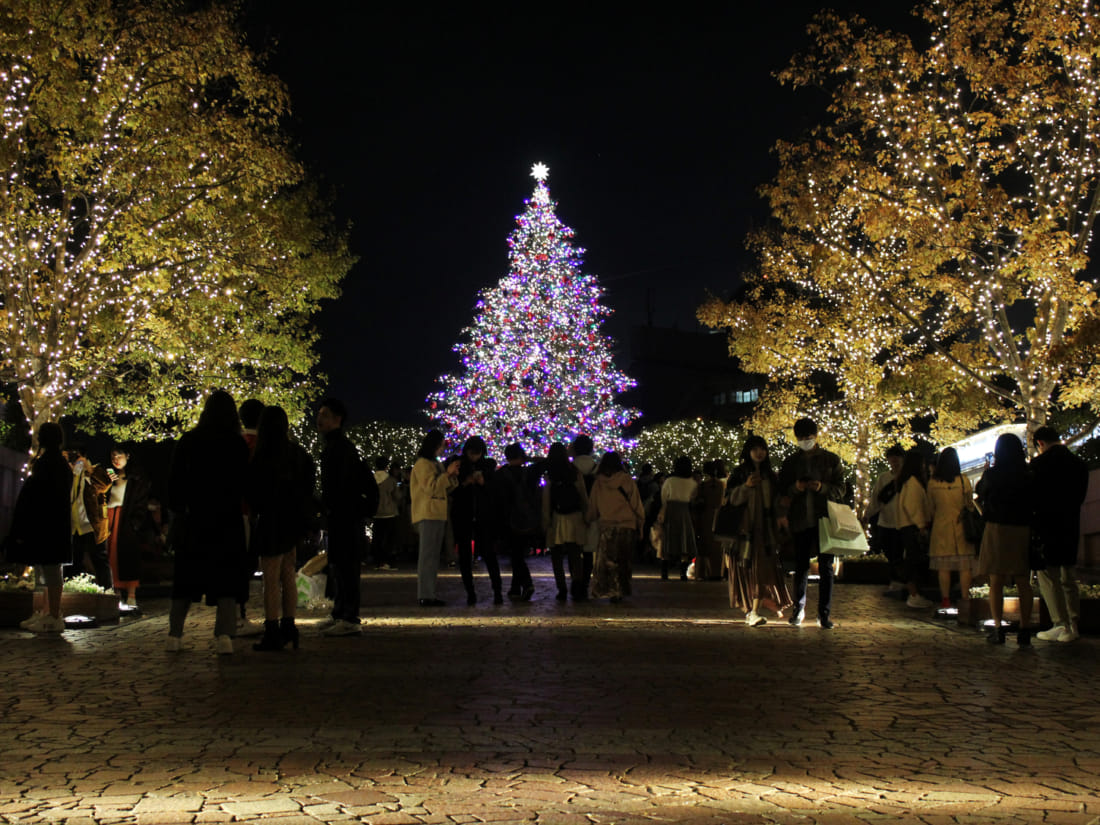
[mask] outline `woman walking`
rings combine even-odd
[[[746,612],[746,622],[751,628],[765,624],[767,620],[760,613],[761,604],[771,602],[778,617],[793,604],[780,563],[774,506],[778,490],[778,479],[771,465],[767,442],[760,436],[749,436],[743,448],[740,463],[728,480],[728,498],[732,505],[743,508],[739,539],[730,547],[729,570],[729,586],[730,606]]]
[[[613,604],[631,594],[631,559],[641,535],[645,519],[644,509],[637,485],[625,470],[618,452],[608,452],[602,458],[598,466],[587,508],[587,520],[598,525],[599,535],[594,562],[591,590],[591,598],[609,598]]]
[[[207,604],[217,608],[214,631],[216,652],[220,655],[233,654],[232,636],[236,629],[236,604],[245,597],[247,557],[244,522],[241,516],[249,457],[248,447],[242,435],[236,404],[229,393],[221,390],[212,393],[207,400],[197,426],[182,436],[176,447],[169,478],[169,499],[173,515],[173,543],[175,562],[167,650],[181,651],[184,626],[191,603],[205,599]]]
[[[107,472],[113,484],[107,494],[107,511],[109,528],[108,547],[108,559],[112,573],[114,586],[122,604],[131,611],[137,608],[136,594],[141,579],[141,547],[149,541],[150,525],[148,502],[151,485],[135,467],[127,450],[120,446],[111,449],[110,462]]]
[[[421,607],[443,606],[444,602],[436,597],[436,585],[440,558],[447,532],[449,494],[458,484],[457,478],[460,462],[456,460],[449,463],[445,470],[439,460],[444,448],[444,435],[438,430],[433,429],[427,433],[422,442],[410,478],[411,521],[419,536],[418,579],[418,602]]]
[[[908,592],[907,606],[916,609],[932,607],[932,602],[919,593],[919,585],[924,576],[928,565],[927,556],[927,546],[931,516],[925,485],[926,465],[924,455],[919,449],[914,448],[906,452],[899,473],[897,483],[897,507],[896,511],[899,540],[901,544]]]
[[[681,580],[687,580],[686,569],[697,553],[694,526],[691,514],[691,506],[697,494],[699,485],[693,478],[691,458],[682,456],[675,460],[672,474],[664,483],[661,489],[661,511],[657,519],[663,526],[663,540],[658,555],[661,560],[661,579],[667,581],[670,565],[678,563]]]
[[[1033,595],[1030,577],[1029,551],[1031,514],[1034,502],[1033,479],[1027,463],[1023,445],[1018,437],[1010,433],[1001,434],[995,443],[993,465],[984,472],[976,487],[977,496],[985,518],[985,525],[978,563],[979,572],[989,575],[990,608],[993,624],[988,640],[991,644],[1004,644],[1006,634],[1002,625],[1005,580],[1014,576],[1019,595],[1020,615],[1017,643],[1022,646],[1030,644],[1030,623]]]
[[[502,582],[495,544],[495,522],[492,491],[490,485],[496,468],[495,463],[486,456],[486,444],[482,438],[475,436],[466,439],[460,459],[457,478],[458,484],[451,497],[451,522],[457,547],[458,563],[469,606],[475,605],[477,598],[473,576],[473,563],[475,554],[480,554],[485,563],[491,582],[494,604],[503,604]]]
[[[725,460],[713,459],[704,463],[704,480],[700,483],[698,495],[701,503],[698,513],[697,534],[699,539],[694,578],[699,581],[715,581],[722,579],[723,569],[723,553],[721,543],[714,535],[713,530],[714,519],[726,493],[728,477]]]
[[[255,451],[249,464],[247,496],[253,521],[252,545],[259,558],[263,579],[263,599],[265,618],[263,638],[252,647],[258,651],[281,651],[289,642],[296,650],[299,646],[299,631],[295,623],[297,600],[296,577],[296,549],[309,532],[315,480],[314,463],[306,451],[290,439],[288,416],[280,406],[267,406],[261,414],[257,429]]]
[[[930,567],[937,571],[942,609],[951,607],[950,591],[952,571],[957,571],[961,600],[968,600],[974,570],[977,564],[975,546],[966,538],[961,519],[964,510],[974,510],[973,489],[967,477],[961,473],[959,458],[956,449],[949,447],[941,451],[927,489],[932,520],[930,544]]]
[[[20,627],[28,631],[56,633],[65,630],[65,623],[60,614],[62,587],[62,566],[73,564],[70,495],[73,472],[62,452],[63,430],[58,423],[46,422],[38,430],[38,452],[31,464],[29,475],[19,492],[15,505],[12,524],[4,547],[7,562],[38,566],[46,588],[46,609],[21,622]]]
[[[574,601],[585,599],[582,550],[587,534],[586,512],[588,508],[588,497],[584,480],[580,472],[569,459],[564,443],[556,442],[550,446],[547,456],[547,484],[542,490],[542,522],[546,536],[546,543],[550,550],[557,591],[556,600],[565,602],[571,590]],[[571,587],[567,589],[564,567],[564,559],[568,559]]]

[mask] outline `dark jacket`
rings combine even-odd
[[[4,546],[6,562],[33,565],[73,564],[70,497],[73,472],[59,449],[42,453],[33,463],[28,477],[19,492],[14,509],[12,524]]]
[[[809,451],[798,450],[784,461],[779,472],[778,501],[774,510],[778,518],[786,517],[789,521],[789,529],[793,534],[812,528],[816,530],[820,519],[828,516],[828,501],[843,502],[845,487],[842,465],[838,456],[819,447]],[[808,490],[799,492],[795,486],[798,480],[821,481],[821,491]]]
[[[118,508],[113,534],[109,539],[116,544],[119,580],[124,581],[139,581],[142,576],[142,566],[141,561],[142,547],[152,541],[152,529],[148,506],[151,484],[140,472],[133,471],[128,464],[122,505]]]
[[[999,467],[995,465],[984,472],[975,488],[978,502],[986,522],[1014,526],[1029,526],[1032,520],[1035,490],[1033,474],[1026,468]]]
[[[529,536],[538,532],[540,525],[540,499],[538,487],[532,484],[526,466],[505,464],[497,470],[492,485],[495,510],[501,535],[522,536]]]
[[[456,540],[468,540],[477,536],[485,537],[495,535],[497,528],[492,487],[496,466],[495,462],[483,456],[475,462],[465,456],[461,456],[459,472],[457,477],[458,485],[451,494],[450,517]],[[480,472],[485,484],[480,484],[472,480],[473,476]]]
[[[304,539],[310,527],[312,513],[315,472],[313,460],[299,444],[289,443],[284,455],[274,456],[256,453],[249,466],[246,493],[253,521],[252,547],[258,555],[266,557],[277,556],[291,551]]]
[[[1089,474],[1087,465],[1063,444],[1054,444],[1033,459],[1030,464],[1035,483],[1034,514],[1033,526],[1040,538],[1046,562],[1053,566],[1074,566],[1077,560],[1080,531],[1081,508],[1087,493]]]
[[[214,605],[219,598],[246,599],[248,582],[244,524],[242,510],[249,457],[249,448],[239,433],[222,433],[196,428],[183,435],[176,446],[169,478],[169,502],[174,518],[171,537],[175,558],[175,577],[173,583],[173,598],[188,598],[197,602],[205,595],[208,604]]]
[[[357,449],[341,428],[323,434],[325,444],[320,459],[321,485],[321,496],[324,513],[330,523],[335,522],[345,525],[360,522],[374,515],[378,504],[378,488],[373,475],[364,465]],[[369,500],[373,489],[373,505]]]

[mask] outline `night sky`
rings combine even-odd
[[[708,291],[729,294],[749,262],[742,246],[747,231],[767,218],[756,189],[775,172],[769,149],[778,139],[794,137],[821,117],[821,97],[780,87],[771,75],[807,42],[805,27],[821,4],[806,2],[735,4],[705,11],[665,4],[647,13],[636,6],[622,13],[562,4],[527,4],[496,14],[466,8],[315,0],[251,0],[246,21],[255,43],[278,42],[270,68],[288,84],[295,111],[289,127],[303,161],[334,195],[337,220],[352,223],[351,244],[360,261],[345,281],[343,298],[326,306],[320,316],[322,369],[330,378],[329,390],[349,402],[353,420],[383,418],[421,424],[423,403],[437,376],[458,366],[451,348],[471,319],[478,292],[507,274],[507,237],[534,186],[529,170],[535,161],[547,163],[559,217],[576,231],[575,241],[586,249],[585,270],[599,277],[614,315],[606,328],[622,346],[631,326],[647,323],[698,330],[693,311]],[[853,2],[831,4],[843,12],[856,10],[881,25],[905,25],[908,5]]]

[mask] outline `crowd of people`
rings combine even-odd
[[[743,612],[749,627],[764,625],[769,615],[799,626],[805,619],[811,562],[818,560],[817,625],[833,629],[834,559],[820,547],[819,523],[850,496],[841,459],[819,445],[817,424],[806,417],[793,424],[797,449],[775,469],[766,440],[750,435],[732,472],[716,458],[696,469],[690,456],[679,457],[666,478],[645,464],[634,478],[620,454],[608,450],[596,461],[593,440],[586,435],[551,445],[544,456],[529,458],[522,444],[509,444],[498,465],[481,437],[468,438],[457,455],[445,457],[446,439],[438,429],[426,433],[410,469],[380,457],[367,464],[344,432],[347,408],[335,397],[323,400],[315,421],[322,440],[319,465],[292,439],[286,411],[249,399],[238,408],[230,394],[217,390],[207,398],[198,424],[176,444],[167,485],[168,542],[174,562],[167,648],[180,651],[190,606],[204,600],[215,609],[215,648],[221,654],[233,653],[233,639],[251,627],[244,613],[254,572],[262,572],[264,622],[256,651],[298,648],[296,575],[311,537],[324,530],[332,610],[322,632],[333,637],[360,633],[360,577],[369,522],[369,555],[378,569],[392,570],[413,540],[417,571],[417,602],[423,609],[444,606],[436,583],[441,564],[456,563],[469,607],[480,599],[474,573],[478,558],[484,564],[494,604],[534,599],[535,585],[528,563],[533,554],[549,553],[558,602],[605,599],[614,604],[631,595],[632,567],[650,553],[660,562],[661,579],[727,580],[730,606]],[[1055,625],[1038,638],[1063,642],[1077,639],[1078,597],[1074,570],[1088,470],[1048,426],[1034,433],[1037,456],[1029,462],[1022,441],[1010,433],[998,439],[991,464],[973,489],[951,447],[930,461],[923,450],[891,448],[865,517],[874,547],[890,559],[892,584],[915,610],[935,606],[919,590],[927,571],[936,570],[942,607],[951,607],[952,572],[963,600],[976,576],[988,576],[994,622],[989,641],[1004,644],[1003,591],[1013,578],[1022,598],[1017,644],[1031,643],[1031,579],[1035,570]],[[136,610],[143,547],[150,541],[150,485],[121,446],[112,450],[108,468],[91,464],[80,445],[64,447],[61,426],[48,422],[38,431],[38,452],[19,496],[5,549],[6,561],[37,566],[46,591],[45,609],[21,623],[28,631],[57,632],[66,626],[59,612],[63,572],[91,568],[102,587],[117,590],[122,606]],[[507,592],[499,556],[511,561]]]

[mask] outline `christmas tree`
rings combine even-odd
[[[473,434],[484,438],[493,457],[499,458],[507,444],[520,441],[531,455],[543,454],[554,441],[568,442],[579,433],[591,436],[599,451],[620,450],[628,445],[623,431],[640,413],[616,404],[615,397],[636,384],[613,365],[612,341],[599,330],[610,310],[599,302],[603,293],[594,276],[580,272],[584,250],[572,245],[573,231],[558,219],[546,184],[547,166],[534,165],[535,190],[509,239],[510,272],[494,287],[482,291],[476,306],[476,317],[454,349],[462,357],[462,374],[441,377],[442,390],[429,397],[430,415],[438,420],[456,445]]]

